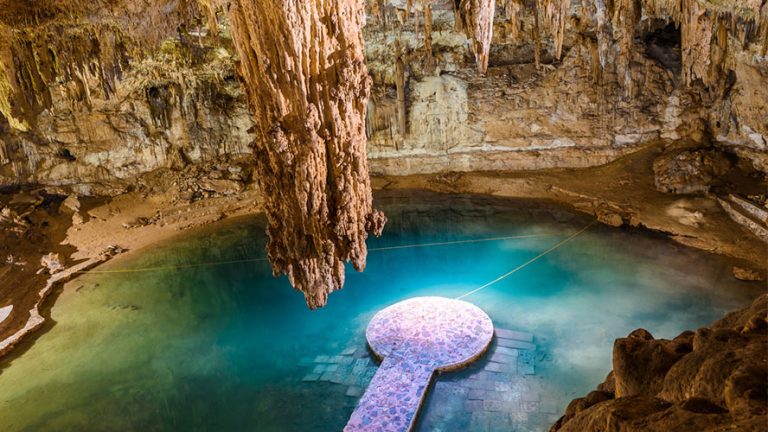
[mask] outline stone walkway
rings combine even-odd
[[[476,432],[521,431],[546,431],[559,417],[568,400],[554,397],[537,374],[536,362],[551,361],[551,357],[537,348],[532,334],[496,328],[494,341],[484,357],[464,370],[440,375],[436,378],[422,409],[424,411],[417,420],[417,430],[436,431],[466,430]],[[306,358],[301,363],[309,368],[302,380],[306,383],[326,383],[339,386],[348,399],[348,409],[355,405],[380,367],[372,357],[361,337],[357,343],[332,355],[324,355]]]
[[[467,302],[440,297],[418,297],[403,301],[382,310],[373,317],[366,330],[366,338],[373,353],[383,361],[344,429],[345,432],[371,431],[384,432],[399,432],[410,431],[435,373],[464,367],[477,359],[485,353],[493,337],[493,325],[491,319],[479,308]]]

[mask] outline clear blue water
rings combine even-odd
[[[345,289],[332,295],[326,308],[309,312],[301,296],[282,278],[273,278],[268,263],[261,261],[126,274],[89,274],[67,285],[50,313],[56,324],[20,355],[4,362],[0,379],[0,431],[341,431],[359,396],[345,394],[348,387],[330,382],[303,382],[317,356],[335,356],[350,348],[364,348],[364,327],[376,311],[399,300],[422,295],[459,296],[513,269],[589,223],[590,219],[542,202],[497,200],[481,197],[400,192],[377,195],[377,205],[385,209],[390,220],[383,237],[368,241],[371,248],[516,235],[541,235],[533,238],[371,251],[365,273],[348,272]],[[730,310],[746,305],[764,289],[759,285],[733,280],[729,260],[678,245],[649,232],[621,230],[595,225],[582,235],[506,279],[465,299],[484,309],[499,327],[533,333],[538,346],[535,382],[542,401],[555,408],[548,414],[532,414],[516,423],[526,430],[545,430],[570,399],[589,392],[609,372],[612,341],[641,326],[659,337],[673,337],[682,331],[706,325]],[[225,221],[196,231],[155,248],[115,260],[98,270],[111,270],[223,261],[262,257],[265,240],[263,218],[254,216]],[[421,416],[418,430],[467,430],[467,413],[446,414],[452,396],[436,385]],[[466,380],[469,371],[439,378],[446,382]]]

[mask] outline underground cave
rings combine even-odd
[[[768,421],[768,4],[765,0],[97,0],[0,0],[0,431],[553,431],[767,431]]]

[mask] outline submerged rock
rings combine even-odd
[[[763,273],[755,269],[737,266],[734,266],[732,270],[733,276],[737,279],[745,281],[761,281],[765,280]]]

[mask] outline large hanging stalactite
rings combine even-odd
[[[495,0],[461,0],[457,13],[457,22],[460,22],[462,27],[472,42],[472,48],[475,55],[478,72],[485,75],[488,67],[490,49],[493,32],[493,25],[495,9]]]
[[[233,0],[230,5],[233,38],[240,58],[239,68],[256,122],[256,152],[259,183],[264,192],[269,234],[268,253],[275,275],[286,274],[294,287],[302,291],[310,308],[325,306],[329,293],[342,288],[344,281],[344,263],[350,261],[359,272],[365,268],[367,251],[365,241],[369,232],[379,235],[386,220],[382,213],[373,209],[366,151],[365,115],[371,82],[364,62],[362,27],[365,18],[363,0]]]

